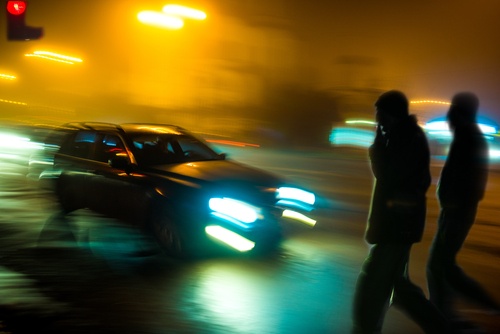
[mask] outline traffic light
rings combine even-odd
[[[27,3],[26,1],[7,1],[6,4],[7,26],[7,39],[11,41],[22,41],[33,40],[41,38],[43,34],[43,28],[27,26],[25,23],[25,15],[26,11]]]

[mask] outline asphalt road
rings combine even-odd
[[[231,158],[287,176],[314,190],[319,195],[318,224],[314,229],[297,226],[287,227],[287,239],[278,253],[265,259],[237,256],[219,256],[192,261],[177,261],[155,252],[140,256],[142,250],[155,249],[150,241],[115,221],[81,209],[68,217],[61,217],[50,193],[38,189],[25,180],[25,167],[17,161],[1,160],[0,168],[0,332],[25,333],[243,333],[349,333],[351,325],[351,304],[355,281],[368,247],[362,239],[371,191],[371,178],[364,153],[349,151],[314,151],[302,150],[291,152],[250,148],[237,149],[225,147]],[[487,197],[481,205],[477,221],[460,255],[460,263],[500,301],[499,239],[500,235],[500,180],[494,171],[490,180]],[[414,247],[411,262],[411,276],[416,283],[425,288],[424,266],[430,241],[435,230],[437,211],[433,187],[429,193],[428,222],[423,242]],[[483,314],[474,305],[458,302],[457,309],[489,333],[500,333],[500,318]],[[420,329],[398,310],[390,308],[383,333],[421,333]],[[433,169],[436,181],[440,167],[437,163]]]

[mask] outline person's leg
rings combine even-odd
[[[481,285],[480,283],[465,273],[461,267],[456,262],[456,255],[462,246],[475,220],[477,209],[477,204],[465,205],[457,209],[455,218],[457,223],[447,229],[446,241],[445,244],[450,250],[450,254],[447,254],[445,272],[445,278],[449,285],[453,290],[469,300],[479,305],[492,311],[500,311],[500,306]]]
[[[399,271],[399,276],[395,283],[392,300],[392,304],[403,311],[424,330],[425,333],[434,333],[439,334],[449,332],[449,325],[446,318],[438,309],[435,305],[428,300],[421,288],[410,281],[408,267],[409,265],[408,260],[401,264]],[[407,253],[409,258],[410,252],[410,248],[408,248]]]
[[[354,299],[353,314],[354,333],[377,333],[381,331],[385,314],[387,310],[389,299],[393,289],[394,281],[398,265],[401,261],[400,245],[388,244],[377,244],[372,247],[369,254],[365,260],[361,271],[358,278]]]
[[[427,275],[430,298],[433,303],[444,313],[451,318],[459,318],[453,310],[451,296],[452,292],[458,293],[470,300],[494,312],[498,312],[500,309],[499,305],[477,281],[467,275],[456,262],[456,257],[462,246],[475,220],[477,208],[477,203],[467,204],[463,204],[454,209],[442,209],[438,223],[438,231],[434,239],[431,249],[427,270]]]
[[[450,269],[455,263],[456,255],[461,245],[457,247],[457,243],[453,238],[449,238],[453,226],[449,226],[453,224],[454,211],[450,209],[441,208],[440,214],[438,220],[438,228],[431,245],[429,257],[427,265],[427,281],[430,297],[430,301],[440,310],[447,315],[452,312],[452,294],[451,289],[446,279],[446,271]]]

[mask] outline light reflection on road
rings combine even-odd
[[[217,260],[205,262],[196,269],[200,270],[192,287],[184,292],[182,308],[186,315],[201,321],[208,319],[224,328],[241,333],[303,333],[307,332],[328,333],[332,325],[339,330],[349,331],[350,321],[346,305],[350,304],[353,279],[357,271],[350,262],[345,262],[328,252],[319,252],[304,240],[294,240],[286,243],[284,251],[278,258],[263,260]]]
[[[291,230],[279,253],[269,258],[248,258],[222,257],[189,262],[173,261],[159,254],[138,257],[133,254],[148,246],[148,242],[115,221],[81,210],[63,219],[57,215],[56,207],[47,193],[33,191],[24,180],[25,166],[3,161],[0,165],[0,221],[2,230],[11,228],[17,230],[14,238],[3,240],[0,249],[26,249],[36,244],[41,231],[45,228],[44,242],[62,240],[66,243],[52,244],[56,250],[47,258],[42,251],[46,244],[34,252],[38,257],[25,259],[37,266],[24,271],[50,287],[46,291],[62,289],[78,305],[82,315],[99,313],[99,317],[110,327],[134,329],[151,333],[177,332],[182,333],[349,333],[352,295],[356,278],[367,248],[362,238],[372,177],[366,173],[366,165],[349,161],[333,161],[320,157],[312,157],[320,171],[305,169],[302,174],[299,167],[287,171],[302,178],[309,185],[324,187],[332,196],[322,209],[318,228],[311,230]],[[470,243],[489,246],[498,232],[497,211],[498,177],[494,177],[485,204],[488,210],[481,210],[479,216],[480,222],[471,235]],[[402,315],[392,311],[386,322],[388,331],[416,333],[414,324]],[[412,262],[419,265],[414,277],[422,285],[422,262],[425,258]],[[427,233],[431,234],[435,217],[430,216]],[[281,167],[283,160],[271,162],[278,172]],[[496,287],[493,277],[489,277],[488,286]],[[71,248],[75,248],[80,255],[73,258]],[[477,267],[481,270],[491,273],[490,267]],[[92,268],[92,270],[77,272],[78,268]],[[346,208],[343,203],[352,202],[356,204]],[[49,305],[45,296],[41,295],[44,305]],[[75,239],[69,238],[68,225]],[[484,221],[490,222],[485,233]],[[57,271],[59,265],[64,265],[64,270]],[[415,248],[427,249],[427,244]],[[262,163],[254,157],[255,164]],[[433,215],[435,204],[429,212]],[[264,162],[271,163],[263,156]]]

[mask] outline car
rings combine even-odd
[[[112,217],[152,235],[164,251],[175,256],[188,256],[202,253],[213,247],[226,247],[237,252],[265,252],[275,249],[283,239],[283,225],[293,219],[301,221],[313,226],[315,221],[307,215],[314,209],[315,197],[313,192],[294,185],[283,177],[230,159],[224,153],[219,153],[204,140],[184,128],[173,125],[157,124],[80,122],[66,124],[60,128],[64,135],[59,148],[55,154],[52,170],[59,172],[55,185],[55,193],[63,212],[67,214],[76,210],[86,208],[106,216]]]

